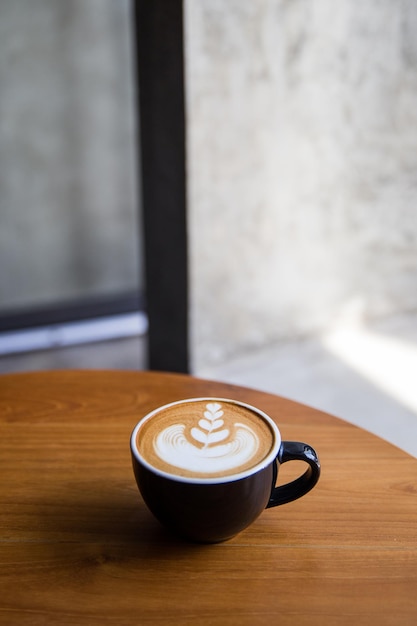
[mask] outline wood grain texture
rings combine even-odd
[[[2,375],[0,382],[0,623],[15,625],[106,624],[255,625],[262,624],[413,625],[417,624],[417,460],[373,435],[333,417],[294,402],[257,391],[180,375],[149,372],[70,371]],[[233,398],[253,404],[271,415],[279,425],[283,439],[306,441],[318,451],[322,464],[322,478],[312,492],[295,502],[264,512],[252,526],[229,542],[208,546],[183,543],[163,530],[144,506],[135,483],[130,461],[129,436],[136,422],[148,411],[168,401],[207,395]],[[280,483],[287,480],[302,469],[296,462],[281,466]]]

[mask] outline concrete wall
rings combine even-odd
[[[138,229],[135,151],[134,100],[132,92],[131,21],[130,0],[1,0],[0,9],[0,309],[4,310],[94,295],[113,294],[136,288],[141,275],[138,245]]]
[[[417,308],[417,4],[413,1],[365,0],[361,2],[322,0],[186,0],[188,145],[191,284],[192,359],[194,369],[279,340],[320,331],[354,305],[366,319]]]

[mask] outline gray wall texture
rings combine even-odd
[[[412,0],[290,0],[185,0],[190,268],[191,344],[193,369],[285,339],[321,331],[355,305],[366,319],[417,308],[417,4]],[[141,275],[138,236],[136,166],[130,43],[130,2],[126,0],[1,0],[0,5],[0,308],[4,309],[81,296],[122,291],[135,287]]]
[[[193,370],[271,343],[324,330],[353,306],[360,309],[364,320],[417,308],[417,4],[411,0],[362,0],[312,0],[186,0],[186,34],[191,306]]]

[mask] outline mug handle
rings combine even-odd
[[[303,496],[315,486],[319,479],[320,473],[320,463],[317,454],[313,448],[307,444],[300,442],[282,441],[277,457],[274,463],[274,469],[271,496],[266,508],[272,507],[287,503]],[[309,466],[305,472],[298,478],[282,486],[275,487],[278,471],[278,463],[281,464],[293,460],[300,460],[306,462]]]

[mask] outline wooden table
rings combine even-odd
[[[295,625],[319,624],[359,626],[417,625],[417,460],[365,431],[311,408],[265,393],[185,376],[146,372],[63,372],[0,375],[0,624],[16,625],[131,625]],[[316,448],[322,461],[322,477],[313,491],[298,501],[265,512],[249,529],[227,543],[211,545],[186,544],[164,532],[145,507],[134,482],[128,440],[134,425],[146,412],[170,400],[209,395],[234,398],[257,406],[277,420],[284,439],[302,440]],[[294,462],[281,467],[281,483],[302,469]]]

